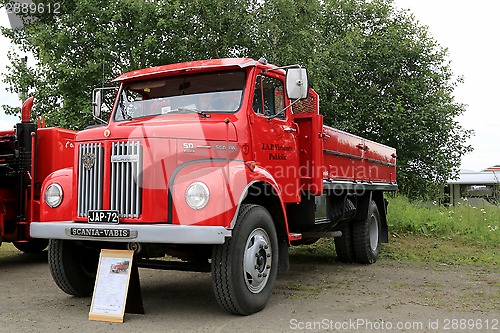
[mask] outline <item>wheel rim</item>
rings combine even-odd
[[[249,291],[253,293],[258,293],[262,291],[267,284],[272,266],[272,249],[270,239],[267,233],[264,229],[259,228],[252,231],[247,240],[245,247],[243,267],[244,280]]]
[[[373,215],[370,218],[369,224],[369,228],[370,246],[372,250],[372,251],[376,251],[378,247],[379,231],[377,218]]]

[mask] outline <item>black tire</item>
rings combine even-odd
[[[335,248],[338,260],[344,263],[351,263],[355,262],[355,257],[353,243],[352,238],[351,223],[345,223],[337,229],[342,232],[342,236],[334,238]]]
[[[212,256],[212,270],[213,288],[216,299],[222,308],[231,313],[241,315],[250,315],[263,309],[267,303],[273,289],[278,267],[278,244],[276,230],[271,215],[263,206],[243,204],[241,208],[231,237],[223,244],[214,246]]]
[[[67,294],[80,297],[86,297],[92,295],[98,266],[99,256],[99,250],[85,247],[74,241],[62,240],[50,240],[49,244],[48,257],[49,267],[53,278],[59,288]]]
[[[14,246],[19,250],[25,253],[34,254],[40,253],[44,251],[47,247],[49,243],[49,241],[44,239],[32,239],[26,242],[13,243]]]
[[[367,264],[375,263],[378,258],[380,251],[381,219],[376,203],[372,200],[369,206],[366,220],[354,221],[352,228],[353,236],[353,243],[355,258],[358,263]]]
[[[342,232],[342,236],[334,238],[335,247],[337,256],[339,261],[345,263],[350,263],[355,262],[355,258],[353,245],[352,238],[352,225],[350,221],[346,222],[336,229]],[[338,201],[332,205],[332,212],[330,217],[332,221],[336,221],[344,216],[345,212],[350,212],[355,211],[355,207],[351,200],[347,199],[345,202],[345,208],[343,201]]]

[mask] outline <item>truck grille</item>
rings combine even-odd
[[[110,202],[112,210],[118,210],[121,217],[136,218],[141,214],[142,203],[141,188],[142,160],[142,147],[138,141],[133,142],[117,142],[112,144],[111,159],[111,198]]]
[[[109,209],[119,211],[120,217],[133,218],[138,218],[141,213],[142,205],[142,147],[138,141],[132,142],[116,142],[112,143],[110,160],[111,167],[110,178],[110,205]],[[103,209],[103,182],[104,150],[101,143],[80,144],[80,149],[78,175],[78,217],[88,217],[88,210],[98,210]]]
[[[90,143],[80,145],[78,185],[78,216],[82,217],[86,217],[88,213],[88,210],[95,210],[102,209],[102,197],[103,175],[103,164],[104,160],[102,143]]]

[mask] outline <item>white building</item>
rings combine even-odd
[[[450,180],[448,182],[448,186],[445,190],[445,194],[449,194],[449,198],[450,204],[456,205],[461,202],[466,198],[468,202],[476,206],[483,206],[488,203],[498,203],[500,200],[500,165],[496,165],[479,172],[467,170],[462,170],[458,179]]]

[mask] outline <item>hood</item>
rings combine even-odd
[[[232,122],[226,123],[222,117],[213,117],[213,119],[201,119],[198,115],[194,115],[188,119],[176,119],[172,117],[159,117],[114,123],[110,123],[108,126],[101,126],[88,129],[82,131],[77,134],[76,141],[126,140],[130,139],[153,138],[197,139],[204,140],[237,141],[236,129]]]

